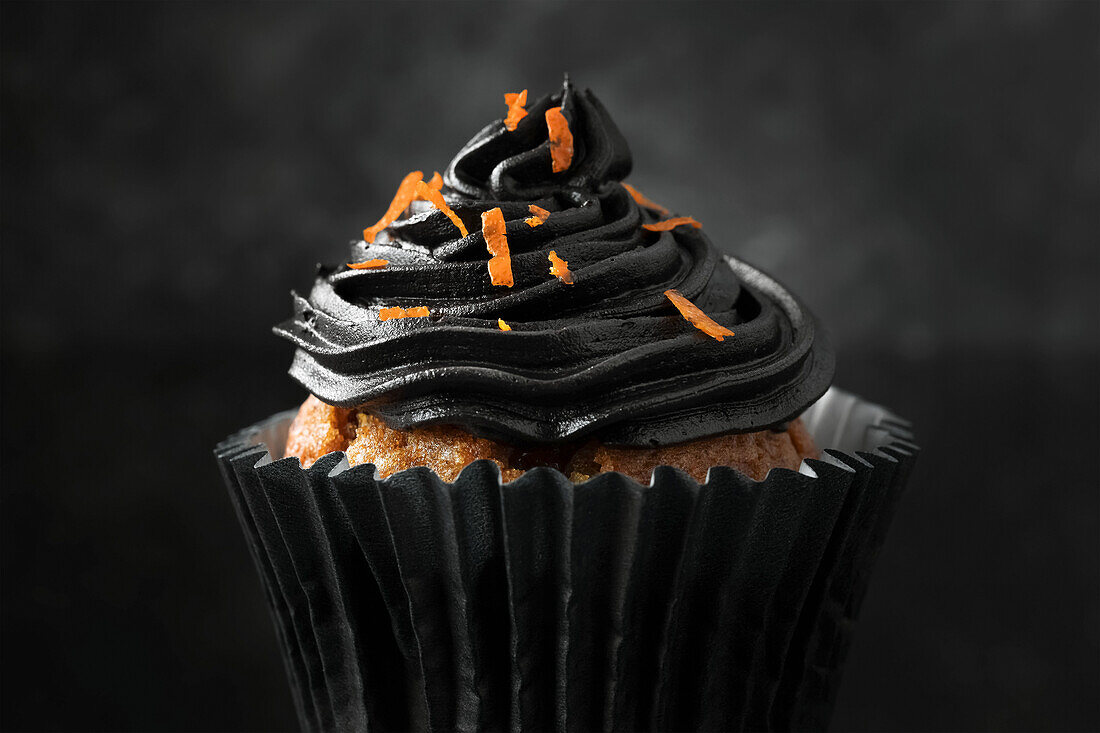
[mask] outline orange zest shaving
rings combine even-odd
[[[701,223],[691,217],[686,216],[684,217],[676,217],[650,224],[644,224],[641,228],[651,231],[668,231],[682,225],[690,225],[695,228],[701,228]]]
[[[545,112],[545,117],[549,133],[550,150],[552,161],[552,170],[556,173],[567,170],[571,163],[574,150],[573,145],[573,137],[566,119],[560,107],[552,107]]]
[[[441,176],[438,171],[435,171],[431,179],[426,183],[429,187],[437,191],[441,190],[443,184],[443,180]]]
[[[663,216],[669,216],[670,212],[667,208],[649,199],[635,188],[626,182],[622,182],[622,185],[628,192],[637,204],[641,206],[655,211]]]
[[[492,284],[512,287],[514,283],[504,217],[501,209],[497,207],[482,214],[482,231],[488,251],[494,256],[488,261],[488,268]]]
[[[459,230],[464,238],[468,234],[467,228],[445,201],[440,191],[421,181],[416,183],[415,193],[417,197],[430,202],[450,219]]]
[[[383,268],[388,265],[388,260],[382,259],[373,259],[362,262],[352,263],[347,263],[347,266],[352,269],[361,270]]]
[[[733,332],[717,323],[709,317],[689,300],[684,297],[675,289],[664,290],[664,295],[671,301],[684,318],[700,330],[719,341],[723,341],[725,336],[734,336]]]
[[[533,204],[529,205],[529,209],[534,216],[528,217],[525,221],[526,224],[531,227],[536,227],[545,222],[550,215],[550,212],[536,205]]]
[[[502,319],[498,318],[498,326],[499,330],[504,331],[512,331],[511,327]]]
[[[528,114],[524,108],[527,100],[527,89],[519,93],[504,93],[505,101],[508,107],[508,113],[504,121],[505,128],[511,131],[515,131],[519,121]]]
[[[422,180],[422,171],[414,171],[405,176],[398,188],[396,193],[388,209],[381,219],[374,225],[364,230],[363,237],[366,242],[371,243],[377,235],[399,217],[415,198],[416,184]]]
[[[550,269],[550,273],[566,284],[570,285],[574,284],[572,274],[568,268],[568,262],[557,256],[555,251],[550,251],[548,257],[551,264]]]
[[[399,307],[385,307],[380,310],[379,315],[379,320],[384,321],[394,319],[413,317],[426,317],[430,315],[429,310],[426,306],[419,306],[406,309]]]

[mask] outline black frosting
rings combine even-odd
[[[363,405],[397,429],[432,423],[456,424],[478,434],[514,442],[558,441],[595,435],[608,444],[643,445],[675,443],[715,434],[761,430],[795,418],[828,388],[834,368],[833,353],[811,314],[775,280],[739,260],[719,254],[701,230],[683,225],[669,232],[650,232],[641,225],[666,218],[637,205],[621,183],[633,165],[626,141],[596,96],[565,83],[561,91],[533,102],[514,132],[497,120],[483,129],[459,152],[445,173],[443,195],[470,232],[465,238],[445,215],[426,202],[417,202],[372,243],[354,242],[349,261],[383,258],[390,264],[379,271],[322,266],[308,300],[294,294],[295,316],[274,330],[298,346],[290,374],[323,402],[346,407]],[[512,288],[491,285],[480,215],[495,206],[504,211],[515,283]],[[574,138],[574,155],[569,170],[553,174],[544,112],[560,104]],[[673,287],[736,335],[719,342],[689,324],[662,293]],[[377,320],[381,306],[428,306],[431,317]],[[568,286],[549,273],[548,251],[568,261],[576,283]],[[542,226],[528,227],[529,203],[552,212]],[[497,329],[498,317],[512,326],[508,333]]]

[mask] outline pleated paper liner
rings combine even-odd
[[[226,440],[216,452],[270,601],[302,727],[309,731],[462,730],[813,730],[827,727],[852,630],[872,567],[917,451],[906,425],[881,408],[833,388],[803,416],[824,454],[821,461],[807,460],[799,472],[776,468],[760,483],[726,467],[714,467],[702,486],[677,469],[660,466],[647,487],[614,472],[575,485],[557,470],[537,467],[503,487],[495,463],[477,460],[450,485],[422,467],[376,481],[373,465],[350,467],[338,452],[303,470],[296,458],[279,460],[293,411],[277,415]]]

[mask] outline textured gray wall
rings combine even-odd
[[[653,198],[699,219],[719,246],[769,270],[803,296],[831,331],[838,348],[838,382],[913,419],[925,450],[872,584],[835,721],[841,730],[1087,730],[1100,728],[1100,498],[1093,463],[1098,442],[1100,135],[1100,4],[976,3],[688,4],[2,4],[2,371],[0,727],[19,729],[271,729],[293,727],[292,712],[261,594],[209,450],[225,434],[303,398],[284,373],[291,353],[268,329],[289,313],[289,289],[308,287],[314,262],[340,260],[346,242],[377,218],[405,171],[441,169],[467,137],[504,112],[503,91],[552,91],[565,71],[601,97],[634,148],[636,185]]]

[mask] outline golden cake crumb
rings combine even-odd
[[[327,453],[344,450],[350,465],[374,463],[382,478],[414,466],[427,466],[447,481],[453,481],[466,465],[481,458],[496,462],[506,482],[519,477],[526,469],[538,465],[551,465],[578,482],[600,472],[619,471],[643,483],[648,483],[653,469],[660,464],[682,469],[702,483],[710,466],[730,466],[760,481],[771,468],[782,467],[797,470],[804,457],[818,458],[818,451],[800,419],[792,422],[786,431],[766,430],[752,433],[709,437],[674,445],[640,448],[606,446],[594,440],[543,448],[519,448],[476,436],[456,426],[439,425],[400,430],[390,428],[380,419],[362,410],[331,407],[310,395],[293,421],[288,435],[286,456],[297,456],[306,467]]]
[[[465,466],[478,459],[494,460],[501,469],[505,481],[512,481],[523,472],[506,467],[509,450],[504,446],[450,426],[428,426],[405,431],[389,428],[383,421],[368,413],[358,412],[357,417],[357,433],[345,450],[350,466],[373,462],[383,477],[414,466],[428,466],[446,481],[453,481]]]
[[[626,448],[597,446],[593,459],[601,471],[619,471],[641,482],[648,482],[653,468],[659,465],[667,465],[682,469],[698,481],[703,482],[710,466],[730,466],[757,480],[762,480],[771,468],[780,467],[797,470],[804,458],[818,458],[818,452],[800,419],[790,423],[787,430],[781,432],[766,430],[752,433],[725,435],[704,438],[680,444],[647,448]]]
[[[302,405],[289,429],[285,455],[298,457],[304,467],[308,467],[321,457],[331,452],[344,450],[357,433],[351,409],[340,408],[329,405],[310,395]]]

